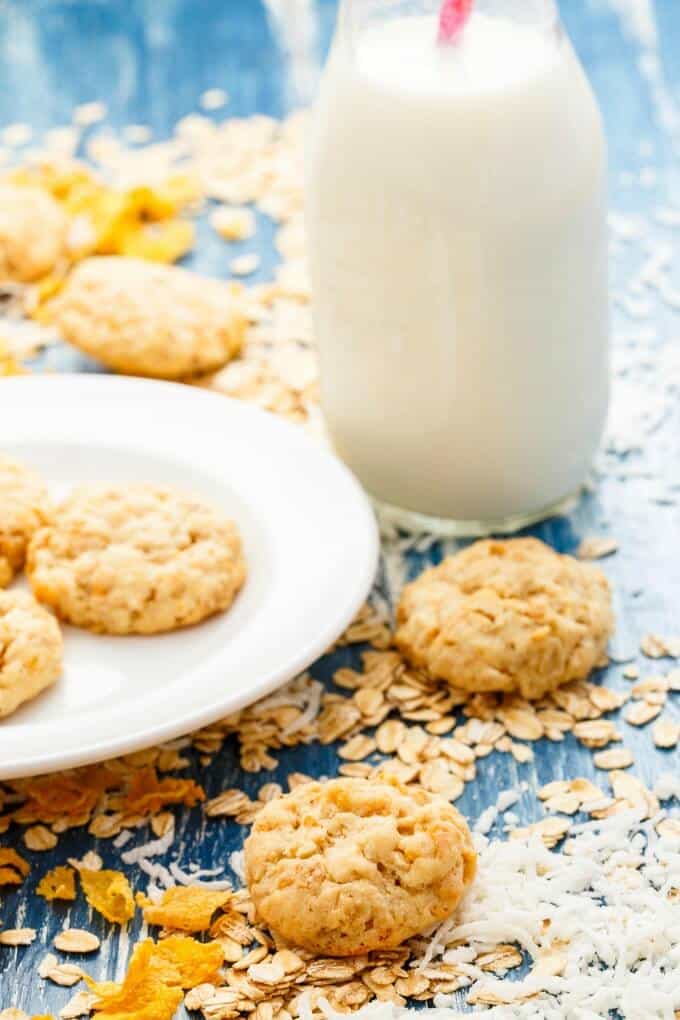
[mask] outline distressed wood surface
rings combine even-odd
[[[615,331],[613,436],[622,452],[605,454],[600,483],[569,516],[547,522],[531,531],[560,550],[572,552],[585,535],[613,535],[621,550],[602,564],[615,587],[618,619],[615,653],[636,656],[644,675],[658,668],[636,652],[645,632],[679,633],[680,575],[678,498],[680,494],[680,368],[678,311],[673,309],[674,295],[636,277],[658,244],[678,244],[678,229],[660,224],[659,209],[680,208],[680,178],[677,159],[680,137],[680,4],[675,0],[562,0],[564,21],[594,85],[603,110],[610,146],[613,225],[613,315]],[[309,100],[333,29],[334,0],[227,0],[5,0],[0,3],[0,126],[25,120],[38,132],[68,122],[73,104],[98,99],[107,101],[112,127],[141,122],[163,137],[180,117],[196,110],[200,93],[208,87],[223,87],[230,95],[229,115],[278,114]],[[139,921],[122,933],[88,912],[81,899],[71,909],[49,907],[34,895],[35,877],[66,858],[96,847],[110,866],[118,865],[118,852],[77,830],[62,835],[54,853],[28,855],[37,867],[20,892],[3,894],[0,912],[3,927],[34,926],[39,936],[31,948],[0,948],[0,1006],[56,1015],[72,993],[37,978],[36,965],[65,921],[94,930],[103,938],[103,950],[88,963],[88,971],[98,978],[121,976],[131,945],[140,934]],[[564,743],[538,743],[534,762],[520,766],[508,755],[494,754],[480,762],[478,780],[467,786],[457,805],[473,820],[506,788],[529,782],[517,810],[527,822],[543,815],[533,790],[550,779],[586,775],[606,786],[606,777],[594,769],[591,755],[568,735]],[[339,764],[333,747],[312,746],[280,753],[275,775],[241,774],[232,741],[206,770],[195,762],[192,773],[212,796],[226,786],[239,785],[253,796],[264,781],[283,778],[292,770],[332,776]],[[231,821],[206,822],[199,809],[178,816],[178,838],[168,858],[207,866],[227,865],[229,853],[242,845],[244,830]],[[230,257],[257,249],[263,258],[256,279],[268,279],[275,261],[271,225],[260,216],[257,238],[229,248],[205,227],[190,265],[226,277]],[[636,756],[635,772],[649,784],[663,770],[678,769],[678,753],[656,751],[648,728],[637,730],[620,720],[625,742]],[[376,584],[392,604],[404,577],[416,575],[425,560],[436,560],[451,547],[435,546],[426,554],[388,552]],[[61,347],[50,351],[39,368],[97,371],[97,365]],[[311,673],[328,683],[338,665],[358,662],[358,651],[344,649],[317,662]],[[624,687],[620,663],[607,669],[607,684]],[[0,842],[24,851],[19,832],[14,828]],[[680,275],[673,263],[667,276],[680,294]],[[680,713],[677,694],[665,711],[677,719]],[[131,870],[135,886],[142,887],[144,876]],[[628,426],[634,442],[624,443],[620,437]],[[579,394],[574,393],[574,413],[578,414]]]

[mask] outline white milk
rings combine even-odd
[[[608,395],[608,323],[604,140],[599,114],[588,84],[567,40],[543,28],[475,13],[458,45],[437,48],[434,16],[403,17],[365,29],[354,44],[340,31],[322,82],[311,152],[308,217],[314,312],[321,353],[323,406],[335,447],[375,498],[398,507],[453,520],[495,523],[537,514],[576,491],[585,479],[604,424]]]

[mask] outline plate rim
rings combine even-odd
[[[300,427],[243,401],[187,384],[95,373],[59,373],[52,376],[41,375],[9,377],[2,380],[2,384],[16,391],[46,388],[66,383],[68,387],[110,390],[114,387],[131,391],[164,393],[164,398],[181,398],[187,403],[208,398],[214,405],[259,422],[286,435],[315,455],[328,459],[353,494],[362,523],[367,554],[361,562],[354,593],[323,627],[317,628],[296,657],[267,672],[264,678],[206,706],[198,707],[190,715],[160,724],[146,723],[133,732],[83,746],[62,748],[28,756],[15,764],[0,762],[0,780],[27,777],[75,768],[114,758],[186,735],[238,711],[264,697],[301,673],[326,651],[349,624],[371,590],[379,566],[380,546],[378,524],[369,499],[353,474],[339,458],[303,433]],[[13,411],[4,402],[0,407],[0,424],[4,414]]]

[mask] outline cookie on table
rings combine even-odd
[[[33,533],[48,521],[49,501],[47,491],[40,478],[21,464],[0,454],[0,588],[5,587],[23,566],[28,542]]]
[[[411,664],[458,688],[474,692],[517,692],[527,699],[537,699],[567,682],[584,678],[606,659],[607,642],[615,627],[608,581],[597,567],[557,553],[537,539],[523,538],[504,541],[480,540],[428,570],[404,588],[397,610],[396,644]]]
[[[62,671],[63,643],[58,623],[50,613],[36,602],[31,594],[20,591],[0,591],[0,719],[8,716],[25,702],[34,698],[57,680]]]
[[[55,512],[53,522],[35,533],[29,546],[26,570],[36,598],[51,607],[62,620],[93,631],[111,634],[151,634],[187,626],[228,608],[245,581],[246,568],[237,526],[213,506],[172,489],[143,484],[118,486],[100,484],[78,487]]]
[[[38,188],[13,186],[3,183],[0,187],[0,280],[27,283],[34,281],[51,272],[64,253],[68,226],[68,220],[60,205],[46,192]]]
[[[227,283],[203,277],[180,267],[158,264],[135,258],[110,256],[87,258],[75,268],[61,293],[48,307],[52,321],[67,341],[120,373],[164,379],[176,379],[217,370],[237,354],[241,347],[245,325],[231,286]]]
[[[287,941],[315,953],[348,956],[394,947],[450,916],[475,876],[476,855],[466,821],[450,803],[420,788],[404,786],[393,780],[341,779],[303,784],[290,793],[267,803],[258,815],[245,845],[245,877],[258,915],[273,931]]]

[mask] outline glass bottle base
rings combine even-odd
[[[582,486],[576,491],[558,501],[532,512],[489,521],[471,520],[458,520],[436,517],[397,507],[371,497],[382,532],[387,534],[396,530],[417,535],[431,535],[440,538],[476,538],[494,535],[509,535],[551,517],[566,513],[576,506],[583,490]]]

